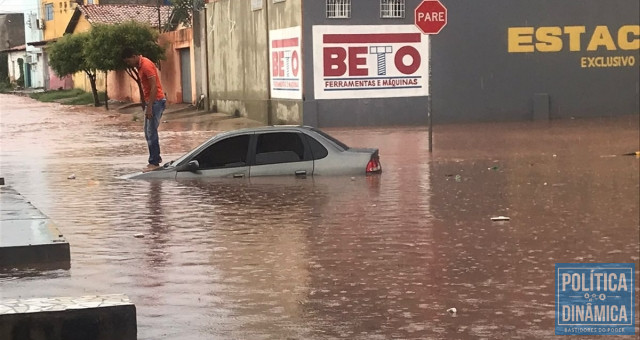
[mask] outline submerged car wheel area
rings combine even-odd
[[[187,179],[211,177],[221,177],[240,178],[266,176],[321,176],[344,175],[367,175],[380,173],[382,169],[377,148],[351,148],[333,137],[315,128],[306,126],[271,126],[226,132],[215,136],[188,153],[156,170],[144,173],[135,173],[122,177],[128,179],[141,179],[164,178]]]

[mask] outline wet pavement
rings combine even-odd
[[[639,266],[639,158],[620,155],[639,149],[638,116],[529,123],[450,125],[434,127],[434,154],[428,155],[426,127],[403,127],[325,130],[351,146],[379,146],[383,171],[380,176],[356,178],[276,178],[193,181],[124,181],[116,178],[146,166],[146,146],[139,121],[100,109],[64,107],[1,94],[0,176],[57,224],[71,246],[71,269],[47,271],[28,269],[0,272],[0,299],[126,294],[137,307],[138,339],[554,339],[554,264],[561,262],[635,262]],[[170,120],[161,126],[160,135],[164,160],[175,158],[215,134],[219,125]],[[509,222],[492,222],[491,216],[510,216]],[[458,309],[454,316],[446,312],[451,307]],[[639,322],[635,312],[637,335]]]

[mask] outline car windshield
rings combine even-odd
[[[329,135],[322,131],[315,128],[313,128],[309,129],[319,134],[325,138],[329,140],[344,150],[348,150],[349,148],[348,146],[335,138]]]

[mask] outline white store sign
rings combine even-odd
[[[301,61],[302,57],[301,52],[301,26],[275,30],[271,30],[269,36],[270,70],[271,98],[294,99],[302,99],[302,69]]]
[[[429,95],[428,80],[428,37],[423,35],[414,25],[360,25],[340,26],[333,25],[329,26],[313,26],[314,88],[315,99],[375,98],[425,96]]]

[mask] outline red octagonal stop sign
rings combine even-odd
[[[447,11],[446,9],[439,0],[424,0],[416,7],[414,21],[415,25],[425,34],[438,34],[447,23]]]

